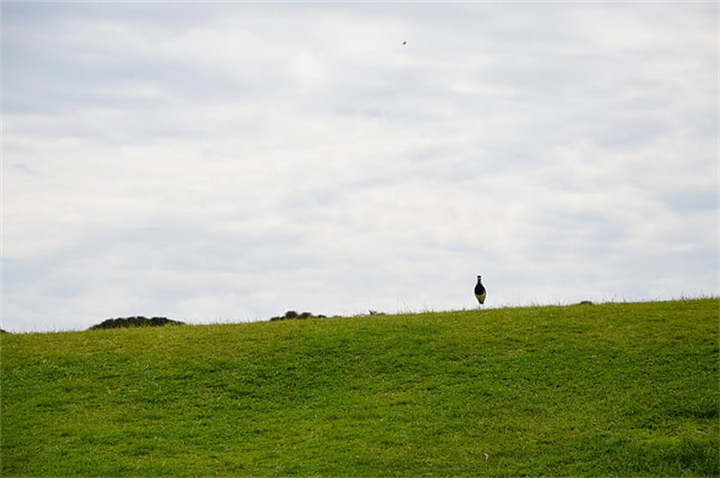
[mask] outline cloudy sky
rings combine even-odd
[[[331,315],[475,308],[474,278],[481,273],[488,290],[487,307],[596,301],[651,300],[718,294],[718,2],[606,3],[352,3],[298,2],[279,3],[48,3],[2,2],[2,328],[17,332],[83,329],[111,317],[164,316],[194,323],[262,320],[293,310]]]

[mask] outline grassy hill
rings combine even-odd
[[[183,326],[36,334],[3,334],[1,341],[2,398],[1,402],[2,476],[521,476],[720,476],[718,414],[720,409],[718,299],[702,299],[665,302],[537,307],[382,316],[296,320],[230,325]]]

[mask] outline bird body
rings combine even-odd
[[[483,284],[482,285],[481,277],[479,274],[477,277],[477,282],[474,291],[476,297],[480,305],[484,304],[487,292]]]

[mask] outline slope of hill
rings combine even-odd
[[[238,324],[101,330],[39,334],[4,334],[1,339],[2,393],[1,402],[2,476],[484,476],[610,476],[720,476],[718,425],[719,395],[718,299],[680,301],[520,308]]]

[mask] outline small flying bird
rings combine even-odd
[[[481,277],[479,274],[477,277],[477,283],[474,289],[475,296],[477,299],[480,305],[484,304],[487,292],[481,281]]]
[[[407,43],[407,41],[403,41],[403,43],[401,44],[406,45]]]

